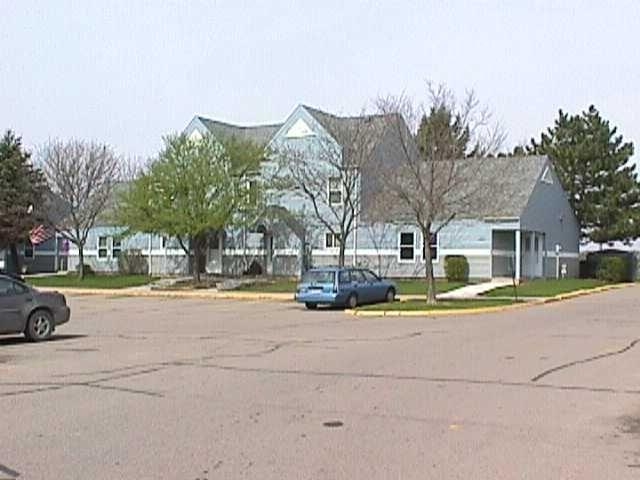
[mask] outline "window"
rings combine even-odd
[[[34,246],[30,243],[32,242],[27,242],[24,246],[24,258],[26,258],[30,259],[34,257]]]
[[[372,272],[368,270],[363,270],[362,273],[364,276],[367,282],[376,282],[380,281],[379,277]]]
[[[367,281],[362,271],[358,270],[351,270],[351,281],[355,283],[364,283]]]
[[[0,296],[4,296],[9,295],[13,293],[13,282],[7,279],[1,278],[0,279]]]
[[[438,261],[438,233],[431,233],[429,237],[429,244],[431,251],[431,261]],[[426,258],[426,246],[423,241],[423,248],[422,257],[424,261]]]
[[[400,234],[399,249],[400,261],[413,261],[415,256],[415,237],[413,232],[401,232]]]
[[[350,272],[345,270],[339,272],[339,284],[347,284],[351,282]]]
[[[342,185],[340,177],[333,177],[329,179],[329,201],[330,205],[342,205]]]
[[[8,279],[0,278],[0,296],[15,295],[21,295],[27,293],[28,289],[24,286],[19,283],[15,282]]]
[[[328,248],[339,248],[340,244],[340,240],[341,238],[340,234],[326,233],[325,238],[325,247]]]
[[[258,197],[258,189],[259,185],[257,180],[249,180],[247,183],[247,195],[248,201],[251,205],[255,205],[257,203]]]
[[[108,237],[104,236],[100,236],[99,238],[98,236],[98,258],[104,259],[107,258],[108,252]]]
[[[309,271],[304,274],[302,279],[302,283],[310,283],[314,284],[323,283],[334,283],[335,273],[334,271],[314,270],[316,271]]]
[[[112,242],[112,256],[113,258],[117,258],[120,256],[122,244],[122,240],[120,239],[113,239]]]

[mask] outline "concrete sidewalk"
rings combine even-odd
[[[490,281],[477,284],[468,285],[464,287],[437,295],[438,299],[448,300],[461,299],[469,299],[474,298],[482,294],[500,287],[508,286],[512,285],[512,279],[507,279],[497,278]]]

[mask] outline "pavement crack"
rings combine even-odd
[[[566,363],[546,370],[532,378],[530,382],[535,382],[553,373],[581,364],[583,364],[599,360],[608,357],[620,355],[627,352],[640,342],[640,339],[636,339],[623,348],[618,350],[604,353],[578,360]]]
[[[296,370],[244,367],[215,364],[191,364],[196,367],[217,369],[223,371],[288,375],[306,375],[310,376],[367,379],[376,379],[400,381],[414,381],[432,383],[443,383],[513,387],[536,389],[545,389],[563,391],[577,391],[593,393],[602,393],[636,395],[640,395],[640,390],[628,389],[619,389],[607,387],[599,387],[575,385],[561,385],[540,383],[534,384],[527,382],[481,379],[474,379],[459,377],[436,377],[358,372],[323,371],[309,370]]]

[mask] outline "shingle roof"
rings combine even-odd
[[[228,137],[235,137],[240,139],[249,140],[261,144],[266,144],[280,128],[282,124],[257,125],[253,126],[240,126],[214,120],[199,116],[198,118],[213,135]]]
[[[378,129],[378,136],[381,137],[382,129],[388,124],[389,120],[397,116],[393,114],[378,114],[355,116],[337,116],[306,105],[302,105],[305,109],[317,122],[321,124],[334,139],[343,146],[352,140],[354,136],[354,131],[366,126],[370,126]]]
[[[548,161],[547,156],[525,156],[521,157],[505,157],[459,160],[461,169],[461,178],[469,178],[468,185],[486,185],[486,188],[471,187],[477,190],[470,193],[470,198],[474,200],[465,216],[472,216],[478,218],[494,217],[499,218],[519,218],[525,209],[536,185]]]

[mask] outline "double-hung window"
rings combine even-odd
[[[113,238],[112,241],[112,250],[111,248],[113,258],[118,258],[120,255],[122,248],[122,240],[117,238]]]
[[[415,236],[414,232],[401,232],[399,240],[399,260],[402,262],[410,262],[414,261],[415,255]]]
[[[98,237],[98,258],[101,259],[106,259],[108,255],[108,237],[106,236],[102,236]]]
[[[431,252],[431,260],[437,262],[439,257],[438,256],[438,233],[431,233],[429,236],[429,245]],[[423,241],[422,259],[424,260],[427,258],[426,251],[426,245]]]
[[[325,234],[325,247],[328,248],[339,248],[340,244],[340,240],[341,238],[340,234],[335,234],[330,232]]]
[[[329,204],[332,205],[342,205],[343,201],[342,183],[340,177],[330,177],[329,180],[328,190]]]

